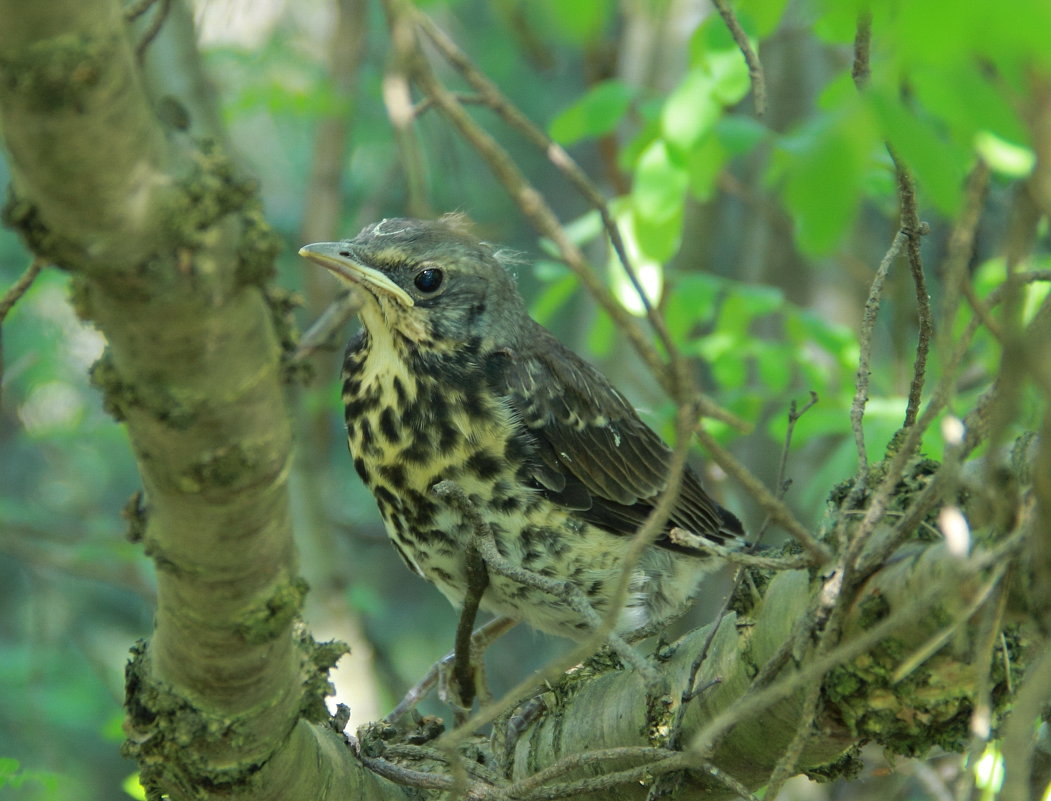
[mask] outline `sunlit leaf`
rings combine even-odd
[[[703,202],[709,200],[712,196],[716,187],[716,183],[725,163],[728,154],[717,137],[711,134],[703,138],[690,152],[687,159],[688,183],[690,194],[698,200]]]
[[[683,197],[688,184],[688,176],[684,166],[674,163],[671,157],[666,143],[662,140],[656,140],[642,154],[636,167],[635,179],[631,199],[633,208],[637,215],[646,221],[659,222],[667,220],[681,213]]]
[[[1030,175],[1036,164],[1036,155],[1032,149],[1006,141],[990,131],[980,131],[975,136],[975,148],[989,166],[995,171],[1010,178],[1024,178]]]
[[[639,286],[634,284],[614,248],[610,247],[607,269],[614,294],[626,308],[634,314],[641,315],[645,313],[646,307],[639,293],[640,287],[651,307],[658,305],[663,289],[663,261],[650,257],[641,246],[636,229],[635,219],[629,203],[620,202],[614,205],[614,220],[620,232],[623,246]]]
[[[633,222],[635,235],[640,252],[646,257],[662,263],[672,258],[678,251],[681,244],[683,215],[681,203],[667,219],[653,220],[642,217],[633,211]]]
[[[729,31],[718,16],[714,15],[697,29],[690,41],[691,71],[701,69],[709,76],[714,98],[726,106],[736,104],[746,95],[750,87],[748,69],[744,57]]]
[[[716,97],[715,82],[707,70],[700,68],[693,68],[669,97],[664,107],[661,118],[663,135],[666,140],[682,151],[689,151],[701,137],[709,131],[722,113],[722,105]]]
[[[122,788],[127,795],[138,801],[146,801],[146,793],[144,788],[139,779],[139,774],[135,773],[126,777],[121,784]]]

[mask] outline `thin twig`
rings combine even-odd
[[[434,761],[449,764],[449,755],[442,751],[425,745],[417,745],[406,743],[393,743],[386,746],[382,755],[390,761],[397,759],[403,759],[417,761]],[[465,761],[465,766],[468,772],[474,777],[495,786],[505,786],[509,783],[499,772],[484,764],[473,760]]]
[[[767,105],[765,79],[762,65],[746,34],[740,25],[734,13],[725,0],[713,0],[713,4],[722,18],[744,58],[749,70],[749,77],[753,91],[753,97],[756,116],[760,118],[765,116]]]
[[[851,74],[856,87],[860,90],[866,88],[870,77],[871,26],[872,18],[871,12],[866,11],[859,15],[856,30],[854,42],[854,55]]]
[[[675,400],[679,401],[681,393],[674,376],[645,335],[636,321],[615,298],[610,290],[590,266],[579,247],[569,239],[557,218],[540,193],[528,180],[508,153],[479,125],[466,113],[455,94],[446,89],[423,59],[415,59],[413,77],[422,90],[479,154],[501,184],[540,234],[552,240],[559,249],[563,259],[592,295],[629,339],[651,371]],[[514,119],[519,130],[529,130],[530,126],[521,124],[521,116],[473,66],[430,20],[410,7],[403,8],[399,0],[386,0],[392,14],[412,14],[419,26],[450,62],[458,68],[492,107],[508,119]]]
[[[778,470],[775,485],[777,495],[782,501],[791,483],[787,478],[787,465],[792,441],[797,423],[805,414],[819,402],[819,396],[815,391],[809,390],[809,399],[802,407],[798,407],[795,400],[791,401],[787,419],[786,431],[778,466]],[[768,515],[755,535],[757,543],[771,521]]]
[[[772,493],[734,457],[709,433],[703,428],[698,428],[697,437],[705,451],[719,466],[738,481],[771,519],[775,523],[779,525],[801,544],[810,556],[814,564],[823,564],[829,560],[830,555],[826,547],[815,538],[797,519],[785,503]]]
[[[489,105],[488,100],[480,95],[457,92],[453,92],[453,96],[463,105]],[[434,106],[433,100],[427,96],[412,106],[413,116],[420,117]]]
[[[641,284],[625,248],[618,228],[611,216],[606,199],[585,173],[566,151],[537,126],[513,104],[503,94],[429,17],[417,11],[413,18],[447,61],[455,67],[478,93],[481,100],[492,109],[511,127],[520,132],[556,166],[599,213],[612,245],[646,312],[648,318],[669,353],[674,353],[676,347],[667,332],[663,319],[657,314]]]
[[[907,236],[906,251],[916,293],[918,329],[917,346],[903,427],[908,428],[915,423],[921,400],[929,351],[934,334],[933,319],[922,262],[920,239],[930,229],[919,217],[914,181],[905,165],[888,142],[887,148],[895,167],[900,207],[900,232]],[[871,12],[864,12],[858,18],[854,44],[854,61],[852,67],[852,77],[858,90],[864,92],[870,76]],[[855,418],[856,407],[852,407],[852,421],[859,450],[859,477],[862,481],[855,484],[855,489],[862,489],[867,462],[863,452],[863,439],[860,434],[860,417]],[[867,401],[867,371],[865,376]]]
[[[547,767],[508,786],[504,792],[508,798],[520,798],[530,796],[536,789],[570,771],[604,762],[617,760],[640,759],[649,762],[658,762],[667,758],[672,752],[665,749],[645,746],[621,746],[576,753],[565,756]]]
[[[123,13],[125,21],[130,22],[135,20],[147,11],[158,0],[135,0],[123,8]]]
[[[146,52],[149,46],[159,33],[163,25],[167,18],[171,8],[171,0],[160,0],[160,7],[153,19],[143,33],[136,46],[136,58],[140,63],[144,60]]]
[[[2,325],[10,311],[30,287],[47,262],[39,258],[34,258],[16,281],[4,294],[0,302],[0,325]]]
[[[406,206],[412,216],[422,217],[431,216],[427,195],[422,151],[413,127],[417,117],[413,104],[410,85],[411,76],[422,59],[418,49],[418,43],[413,26],[404,14],[393,14],[389,15],[390,36],[393,46],[382,84],[383,101],[393,128],[395,141],[400,157],[399,161],[405,177],[407,192]]]
[[[1028,786],[1034,750],[1037,745],[1037,738],[1033,736],[1034,726],[1039,714],[1038,710],[1042,709],[1051,695],[1051,649],[1044,640],[1043,647],[1034,647],[1035,658],[1026,673],[1013,700],[1012,710],[1003,728],[1002,752],[1004,757],[1005,780],[999,797],[1006,801],[1024,801],[1032,797]]]
[[[548,157],[551,162],[598,212],[612,247],[643,305],[649,322],[668,355],[670,366],[654,367],[656,355],[639,350],[641,333],[634,319],[626,314],[587,264],[576,255],[579,251],[565,239],[559,225],[557,237],[536,218],[531,218],[538,231],[558,244],[564,259],[589,291],[625,332],[673,400],[681,404],[699,395],[701,415],[719,420],[740,431],[750,430],[749,424],[719,406],[706,395],[699,393],[688,376],[684,361],[669,333],[663,318],[652,305],[639,280],[617,225],[611,214],[605,197],[566,150],[529,119],[499,90],[434,22],[422,12],[413,11],[415,21],[447,61],[457,69],[479,95],[470,102],[483,102]],[[449,92],[448,98],[465,102],[462,95]],[[429,107],[438,103],[432,94],[424,102]],[[604,290],[602,295],[595,295],[596,282]],[[618,314],[611,311],[610,302],[615,304]],[[490,168],[498,172],[490,159]]]
[[[822,687],[821,682],[815,682],[806,692],[798,717],[799,722],[792,739],[777,762],[768,779],[765,796],[771,798],[776,798],[785,782],[795,774],[799,758],[814,733],[814,722],[816,718]]]
[[[738,569],[735,575],[732,588],[726,595],[704,642],[693,661],[676,710],[668,739],[668,747],[673,750],[680,750],[682,746],[681,738],[685,717],[689,702],[701,692],[695,685],[697,676],[709,652],[716,635],[733,599],[737,594],[746,574],[743,569]],[[796,423],[818,400],[817,394],[811,390],[809,401],[801,408],[797,408],[795,401],[791,402],[785,439],[781,456],[776,484],[779,499],[783,499],[789,483],[785,480],[788,456]],[[746,556],[751,559],[762,560],[754,555],[771,520],[768,515],[759,529],[747,554],[720,554],[724,559],[731,560],[736,556]],[[811,559],[804,557],[798,561],[800,569],[805,566]],[[781,565],[776,565],[772,569],[787,569]],[[779,562],[786,562],[790,560],[773,560]],[[739,567],[747,566],[739,563]]]
[[[450,664],[455,656],[455,651],[451,651],[441,659],[434,663],[424,676],[408,691],[396,707],[382,719],[385,723],[394,724],[411,711],[426,695],[437,682],[445,665]],[[518,622],[506,617],[499,617],[484,624],[472,634],[472,651],[481,652]]]
[[[288,359],[292,365],[304,362],[320,350],[329,350],[337,348],[337,335],[345,325],[356,313],[361,305],[360,299],[353,291],[345,291],[331,301],[321,314],[302,336],[295,350]]]
[[[454,748],[472,732],[491,722],[513,704],[547,682],[554,681],[567,670],[595,652],[596,648],[607,639],[626,600],[631,571],[647,544],[657,536],[669,517],[679,490],[679,485],[689,446],[693,415],[681,409],[676,421],[678,437],[669,462],[668,483],[647,519],[634,536],[632,546],[624,558],[618,585],[612,596],[608,610],[599,628],[591,632],[574,648],[524,679],[501,698],[483,705],[463,724],[440,738],[442,748]],[[660,689],[656,683],[652,692]]]
[[[810,660],[797,672],[762,688],[752,687],[748,694],[723,711],[714,716],[695,736],[690,745],[691,750],[704,756],[709,755],[714,744],[737,723],[772,706],[811,683],[820,681],[829,670],[867,651],[902,627],[912,625],[924,612],[941,599],[946,590],[942,584],[933,584],[873,626],[860,632],[852,640],[840,644],[820,657]],[[1022,536],[1012,536],[984,553],[975,555],[960,564],[958,576],[963,580],[1017,555],[1023,541]]]
[[[869,397],[868,393],[873,334],[882,296],[883,287],[891,265],[900,252],[907,238],[906,232],[899,230],[895,236],[890,247],[881,261],[874,276],[864,308],[859,336],[859,358],[855,381],[855,393],[850,412],[850,416],[859,465],[856,486],[863,481],[868,468],[868,461],[864,438],[863,423],[865,408]]]
[[[351,746],[356,758],[370,771],[399,785],[434,790],[452,790],[457,787],[453,778],[439,773],[415,770],[399,765],[379,757],[371,757],[364,754],[356,740],[351,740]],[[460,788],[460,794],[456,797],[470,801],[483,801],[494,798],[494,787],[474,781],[465,788]]]
[[[46,264],[41,258],[34,258],[23,273],[5,293],[0,301],[0,388],[2,388],[4,369],[4,364],[2,342],[2,326],[7,316],[16,304],[28,290]]]
[[[989,168],[980,160],[971,172],[967,181],[963,211],[950,233],[943,270],[943,298],[939,314],[944,322],[940,334],[939,342],[941,350],[948,351],[952,340],[953,322],[956,317],[961,292],[967,295],[969,289],[973,295],[973,288],[970,284],[969,266],[973,255],[976,235],[988,184]],[[999,326],[986,316],[988,329],[997,337]],[[975,312],[982,316],[976,307]]]
[[[926,365],[930,347],[934,334],[930,298],[926,285],[919,239],[929,231],[928,225],[919,219],[915,187],[911,174],[888,144],[888,148],[895,165],[901,209],[901,228],[907,235],[906,251],[916,293],[918,330],[916,352],[903,427],[908,427],[914,424],[919,410],[926,373]]]

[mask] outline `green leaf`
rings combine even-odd
[[[794,344],[801,346],[808,342],[812,342],[834,358],[840,367],[852,369],[856,364],[859,353],[859,347],[855,333],[845,326],[830,322],[812,311],[791,309],[786,317],[785,330]]]
[[[772,33],[777,27],[782,17],[787,0],[746,0],[739,9],[739,16],[744,27],[746,20],[750,23],[745,29],[753,30],[756,37],[762,38]]]
[[[567,238],[575,245],[583,247],[591,242],[604,233],[603,225],[601,216],[597,210],[590,210],[563,225],[563,230]],[[538,242],[542,251],[556,260],[561,259],[561,252],[559,246],[552,240],[546,237],[541,237]]]
[[[717,15],[713,15],[696,30],[690,41],[691,66],[695,69],[701,69],[709,75],[716,100],[729,107],[738,102],[746,95],[750,88],[748,69],[744,57],[729,31]]]
[[[722,170],[728,155],[718,138],[713,135],[708,135],[690,151],[687,160],[687,165],[690,194],[702,203],[708,200],[713,196],[717,180]]]
[[[559,34],[565,40],[580,45],[590,42],[602,34],[608,20],[612,19],[614,10],[612,0],[574,0],[568,3],[561,0],[542,0],[538,5],[543,16],[543,23],[546,30]]]
[[[1004,94],[1003,87],[994,85],[976,64],[966,62],[949,69],[932,65],[910,72],[909,85],[924,108],[946,123],[957,142],[966,147],[970,147],[979,131],[987,130],[1006,140],[1024,145],[1028,143],[1029,139],[1025,126]]]
[[[753,118],[742,115],[727,115],[718,121],[714,128],[715,135],[719,142],[726,150],[730,156],[737,156],[751,151],[757,145],[769,137],[772,132],[758,121]]]
[[[615,327],[611,319],[605,312],[599,311],[587,334],[587,342],[589,350],[597,356],[602,357],[608,355],[613,346],[616,333]]]
[[[8,778],[14,776],[18,772],[20,765],[19,761],[12,758],[0,757],[0,787],[4,786]]]
[[[716,96],[715,80],[705,68],[693,68],[670,95],[664,106],[661,117],[661,128],[664,138],[682,152],[691,150],[699,139],[707,133],[722,114],[722,107]]]
[[[867,161],[876,143],[867,115],[856,103],[835,113],[822,113],[815,116],[782,140],[771,166],[770,177],[783,180],[783,199],[796,225],[796,235],[800,248],[808,254],[827,253],[835,247],[853,222],[862,196],[861,187]]]
[[[882,135],[891,142],[899,156],[915,177],[917,185],[926,193],[937,208],[948,217],[955,217],[962,204],[963,182],[972,159],[969,149],[963,147],[938,132],[931,121],[920,116],[900,102],[890,89],[880,91],[875,88],[866,95],[882,130]]]
[[[869,7],[869,0],[821,0],[813,25],[813,31],[822,40],[835,43],[852,43],[856,33],[859,15]]]
[[[646,253],[639,240],[636,224],[637,220],[629,204],[619,199],[610,204],[615,223],[620,232],[624,250],[631,262],[635,276],[649,303],[654,307],[658,304],[663,292],[664,278],[663,259],[656,259]],[[625,308],[637,315],[644,314],[646,308],[643,301],[614,249],[610,247],[608,251],[607,274],[614,294]]]
[[[721,352],[718,357],[708,359],[710,368],[717,383],[722,387],[730,389],[735,389],[743,387],[748,377],[748,364],[740,350],[720,348]]]
[[[547,325],[559,310],[563,308],[577,288],[577,281],[575,276],[568,273],[568,268],[564,268],[566,274],[550,283],[542,289],[533,302],[531,308],[531,316],[542,325]]]
[[[777,287],[757,284],[740,284],[734,287],[733,297],[747,309],[748,315],[751,320],[780,310],[785,306],[784,294],[781,289]]]
[[[585,138],[601,136],[614,130],[623,118],[630,106],[634,95],[633,89],[621,81],[609,80],[595,85],[583,97],[556,116],[549,125],[549,134],[555,141],[568,145]]]
[[[146,791],[140,781],[138,773],[133,773],[126,777],[122,783],[122,788],[127,795],[138,801],[146,801]]]
[[[669,218],[656,221],[641,217],[633,211],[632,220],[634,233],[639,251],[644,257],[663,263],[672,258],[678,251],[681,243],[682,229],[682,207],[680,204]]]
[[[688,176],[684,167],[674,163],[666,143],[662,140],[656,140],[643,151],[637,164],[631,198],[632,207],[638,218],[651,223],[663,222],[681,214],[684,196],[688,183]]]
[[[793,375],[795,358],[790,349],[772,345],[758,341],[754,353],[756,360],[757,369],[765,391],[775,393],[783,392],[788,386]]]
[[[675,342],[682,347],[696,326],[710,322],[715,316],[717,300],[725,284],[724,280],[706,273],[692,273],[676,279],[667,292],[664,310],[664,318],[669,333]]]
[[[979,131],[975,137],[975,148],[984,161],[995,171],[1009,178],[1026,178],[1031,174],[1036,164],[1036,154],[1032,149],[1010,143],[1001,138],[991,131]]]

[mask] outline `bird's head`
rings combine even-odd
[[[474,341],[486,350],[512,346],[527,317],[524,304],[498,250],[468,234],[460,218],[449,214],[439,220],[387,219],[364,228],[355,238],[339,242],[308,244],[298,254],[323,266],[354,287],[362,299],[361,320],[370,333],[377,334],[380,325],[418,347],[448,349]]]

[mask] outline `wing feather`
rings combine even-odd
[[[639,417],[631,405],[601,373],[568,350],[538,325],[528,353],[507,352],[497,383],[535,442],[535,457],[530,477],[552,500],[579,511],[585,519],[614,533],[632,535],[646,518],[666,484],[672,450]],[[719,543],[743,539],[743,528],[735,516],[715,503],[703,489],[695,473],[689,468],[684,472],[681,492],[659,545],[684,550],[667,539],[667,533],[676,526]]]

